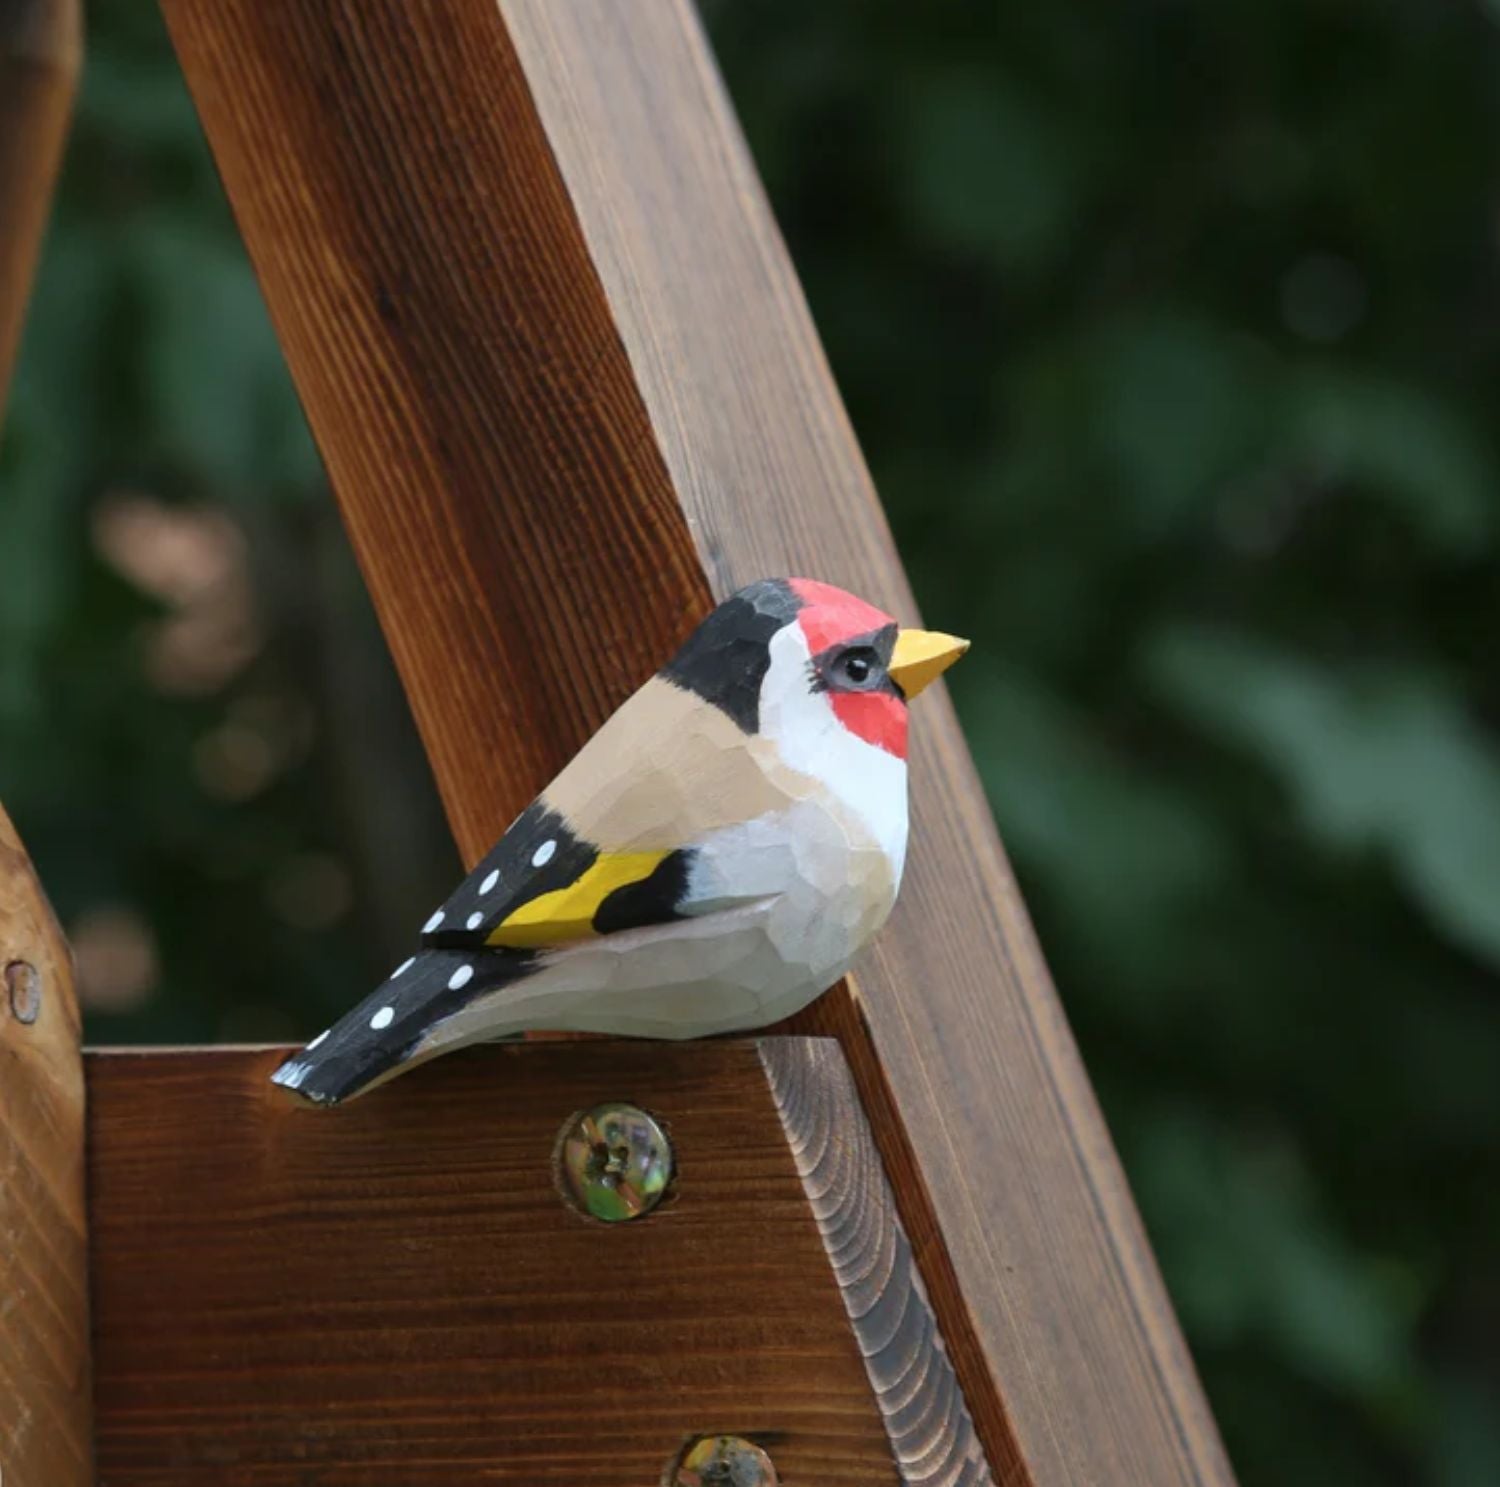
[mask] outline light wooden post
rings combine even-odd
[[[163,0],[170,27],[408,692],[463,852],[471,861],[719,594],[759,575],[801,573],[841,583],[913,620],[915,612],[877,500],[697,21],[683,0],[460,0],[425,7],[394,0]],[[923,698],[913,729],[914,844],[901,908],[852,986],[833,995],[807,1024],[837,1030],[852,1065],[957,1372],[997,1479],[1050,1485],[1228,1482],[1228,1467],[1111,1145],[1013,884],[953,714],[942,694]]]
[[[84,1172],[84,1085],[79,1047],[80,1026],[69,951],[11,822],[0,809],[0,1482],[6,1487],[84,1487],[92,1480]],[[3,409],[75,90],[80,54],[81,21],[78,0],[0,0],[0,414]]]
[[[7,1487],[84,1487],[92,1480],[84,1172],[84,1084],[79,1047],[80,1027],[69,952],[10,820],[0,810],[0,1481]]]
[[[81,0],[0,0],[0,411],[4,406],[37,256],[69,120],[81,56]]]

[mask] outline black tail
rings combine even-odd
[[[421,951],[357,1006],[295,1056],[284,1061],[272,1075],[272,1081],[315,1105],[332,1105],[359,1094],[388,1077],[418,1054],[418,1044],[441,1022],[481,994],[523,978],[536,956],[530,951],[470,951],[437,949]]]

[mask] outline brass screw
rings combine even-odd
[[[6,965],[4,974],[8,992],[11,1011],[18,1022],[26,1025],[35,1024],[40,1012],[42,999],[42,987],[40,975],[34,966],[27,962],[16,960]]]
[[[576,1116],[564,1127],[558,1146],[557,1163],[562,1191],[581,1211],[607,1222],[620,1222],[640,1217],[658,1205],[673,1175],[673,1155],[670,1142],[656,1120],[637,1106],[606,1102]]]
[[[691,1442],[677,1460],[670,1481],[670,1487],[778,1487],[780,1479],[770,1458],[763,1450],[743,1438],[731,1436],[708,1436]]]

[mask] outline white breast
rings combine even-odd
[[[692,915],[714,914],[757,899],[771,904],[766,930],[788,968],[803,967],[806,982],[825,984],[836,978],[886,919],[895,901],[897,880],[885,846],[850,828],[847,812],[818,793],[776,814],[715,833],[700,843],[693,854],[684,909]]]
[[[907,762],[853,734],[840,723],[827,693],[809,688],[811,659],[801,627],[791,623],[778,632],[770,642],[771,664],[762,687],[759,747],[773,749],[782,762],[799,773],[817,780],[846,812],[851,824],[882,849],[890,863],[895,886],[899,884],[904,864],[908,826]]]

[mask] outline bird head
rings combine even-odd
[[[799,686],[824,699],[839,723],[852,735],[899,758],[906,758],[907,704],[968,649],[968,642],[943,633],[901,628],[893,617],[845,590],[815,580],[793,579],[787,584],[800,606],[783,648],[794,665],[778,668],[775,648],[765,686],[792,691]],[[798,665],[803,644],[808,652],[806,662]],[[795,665],[801,678],[789,675]]]
[[[740,590],[712,611],[665,670],[665,676],[725,710],[748,733],[768,737],[794,753],[804,753],[835,729],[902,762],[906,756],[908,703],[968,650],[968,642],[943,633],[901,628],[893,617],[843,589],[813,579],[767,579]]]

